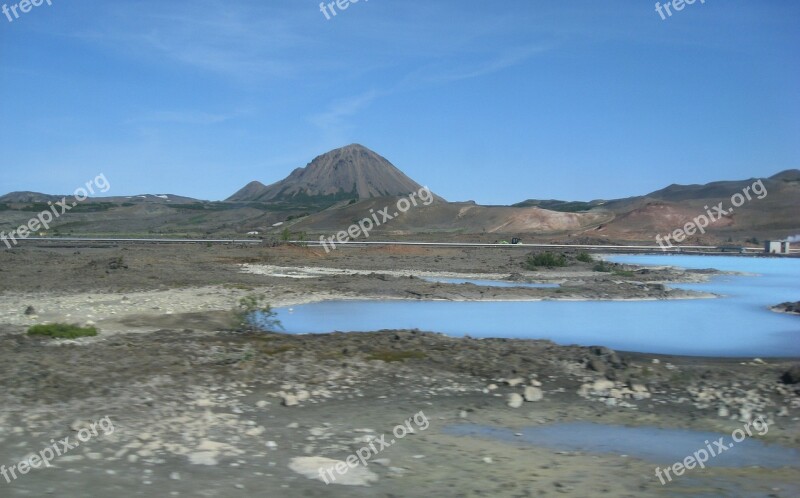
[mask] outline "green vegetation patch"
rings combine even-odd
[[[57,324],[35,325],[29,328],[27,334],[33,336],[42,336],[60,339],[73,339],[83,337],[92,337],[98,335],[98,330],[94,327],[81,327],[74,325],[55,323]]]
[[[529,255],[525,261],[524,266],[526,269],[533,270],[543,267],[548,268],[563,267],[567,266],[567,259],[565,255],[548,252]]]

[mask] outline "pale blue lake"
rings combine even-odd
[[[668,265],[689,268],[711,268],[756,274],[752,276],[717,276],[707,283],[679,286],[725,295],[719,299],[614,302],[610,301],[472,302],[426,301],[334,301],[295,306],[291,312],[284,308],[277,309],[278,315],[288,333],[323,333],[337,331],[372,331],[384,329],[417,329],[459,336],[549,339],[559,344],[602,345],[619,350],[667,354],[750,357],[800,357],[800,317],[771,312],[767,307],[782,302],[800,300],[800,259],[788,259],[722,256],[632,255],[612,257],[611,261],[650,265]]]

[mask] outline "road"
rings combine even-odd
[[[665,251],[658,245],[624,245],[566,244],[532,244],[528,243],[514,244],[453,242],[379,241],[356,241],[343,244],[336,243],[336,249],[341,248],[389,245],[396,246],[414,246],[480,248],[511,249],[581,249],[599,251],[630,252],[648,252],[669,253],[696,252],[710,254],[738,254],[734,251],[721,251],[718,246],[692,246],[686,245],[676,246]],[[246,244],[257,245],[265,243],[260,239],[186,239],[164,238],[93,238],[71,237],[32,237],[25,239],[16,239],[19,243],[36,245],[40,243],[47,245],[58,243],[87,244],[85,243],[142,244]],[[291,244],[301,244],[313,247],[323,247],[321,241],[285,241]],[[763,254],[763,248],[745,248],[747,254]],[[800,254],[800,249],[792,249],[791,254]],[[330,241],[326,245],[330,250]]]

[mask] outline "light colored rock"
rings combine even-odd
[[[721,417],[726,418],[730,416],[730,414],[729,409],[725,406],[720,406],[718,410],[718,416]]]
[[[256,407],[259,408],[264,408],[270,404],[269,402],[264,400],[261,400],[256,403]]]
[[[595,391],[606,391],[614,388],[616,384],[612,381],[604,379],[595,381],[592,385],[592,389]]]
[[[520,394],[516,393],[512,393],[508,395],[507,402],[508,406],[512,408],[518,408],[522,406],[523,402],[523,398]]]
[[[378,482],[378,476],[363,466],[359,465],[353,468],[347,466],[346,462],[323,457],[314,456],[312,457],[296,457],[291,460],[289,467],[292,471],[302,475],[307,478],[324,482],[323,475],[327,478],[328,483],[349,486],[369,486],[371,482]],[[346,471],[341,474],[334,469],[338,463],[340,468],[345,465]],[[319,471],[323,468],[323,472]]]
[[[525,382],[523,378],[513,378],[515,379],[510,379],[506,381],[506,384],[511,387],[514,387],[522,384]]]
[[[287,394],[283,396],[282,401],[283,406],[289,407],[296,406],[299,404],[299,400],[296,396],[289,394]]]
[[[263,426],[259,426],[259,427],[249,429],[249,430],[245,431],[245,435],[252,437],[257,437],[263,435],[266,430]]]
[[[541,387],[542,385],[542,383],[536,379],[531,379],[530,381],[530,385],[536,387]]]
[[[539,388],[530,386],[525,388],[524,393],[524,397],[525,401],[532,402],[539,401],[543,399],[543,391]]]
[[[199,451],[197,452],[191,453],[188,455],[190,463],[194,465],[200,465],[213,466],[218,464],[218,460],[219,452],[215,451]]]
[[[309,391],[305,390],[298,390],[296,396],[298,401],[302,402],[307,400],[310,399],[310,395]]]

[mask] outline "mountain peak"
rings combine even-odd
[[[386,159],[363,145],[354,143],[328,152],[317,157],[304,167],[295,169],[287,178],[268,186],[253,181],[227,200],[232,201],[258,201],[267,202],[301,200],[312,198],[325,199],[333,202],[348,199],[364,199],[376,197],[405,195],[418,190],[422,187],[403,173]]]

